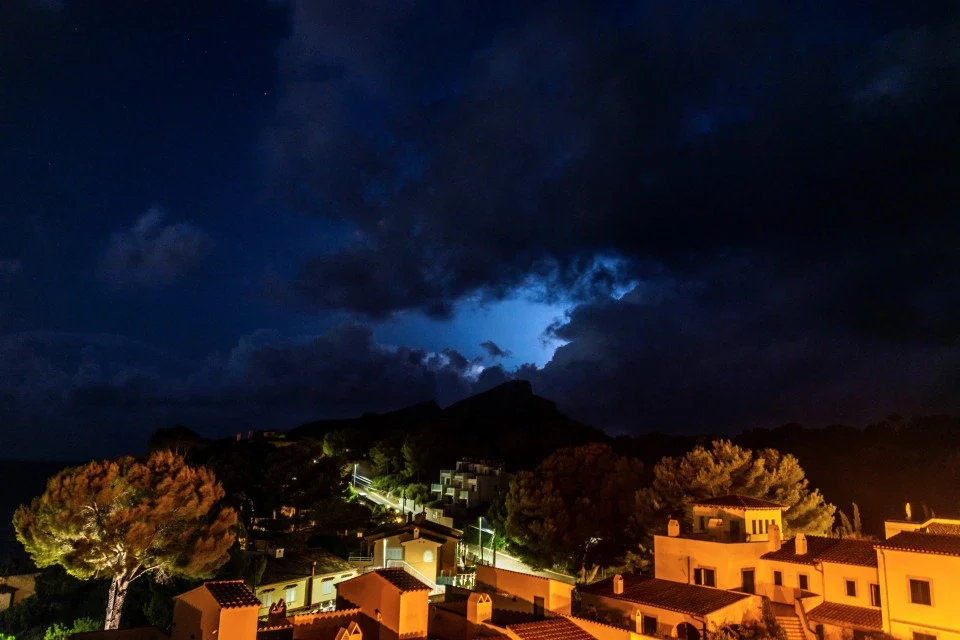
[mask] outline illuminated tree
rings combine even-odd
[[[27,506],[20,506],[13,517],[17,536],[39,568],[59,564],[70,574],[81,579],[111,578],[104,629],[118,629],[122,606],[130,584],[144,575],[152,574],[159,579],[177,575],[196,578],[211,576],[227,559],[235,537],[236,513],[231,507],[213,511],[224,492],[212,472],[202,467],[191,467],[180,455],[167,451],[155,451],[143,462],[130,457],[95,462],[65,470],[48,480],[46,491]]]
[[[572,572],[584,572],[588,566],[599,563],[609,563],[634,547],[639,537],[633,516],[635,493],[642,482],[642,465],[637,459],[617,455],[609,445],[596,443],[577,447],[560,449],[543,461],[534,472],[519,472],[511,483],[505,501],[505,528],[518,553],[536,567],[561,566]]]
[[[698,446],[684,456],[664,458],[654,469],[654,478],[651,490],[638,492],[639,508],[654,513],[665,523],[665,517],[685,514],[685,506],[689,501],[730,494],[736,494],[775,501],[790,507],[784,513],[785,536],[791,536],[799,533],[827,535],[831,532],[836,508],[826,502],[818,490],[810,488],[804,472],[796,458],[789,454],[783,455],[775,449],[763,449],[755,452],[735,445],[730,440],[716,440],[709,449]]]

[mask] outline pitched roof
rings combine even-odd
[[[398,525],[390,526],[380,531],[372,533],[366,536],[367,540],[372,540],[406,534],[412,535],[413,529],[418,527],[421,531],[421,534],[430,533],[438,537],[444,541],[451,540],[460,540],[462,536],[462,531],[426,519],[416,520],[409,522],[405,522]]]
[[[749,497],[736,494],[727,495],[692,501],[687,504],[701,506],[711,506],[728,507],[750,509],[787,509],[788,507],[780,503],[767,500]]]
[[[240,580],[232,580],[230,581],[216,581],[204,582],[204,586],[222,608],[261,607],[261,602],[251,590]]]
[[[917,552],[943,555],[960,556],[960,536],[939,534],[903,531],[884,541],[875,544],[875,548]]]
[[[960,524],[944,522],[938,522],[934,521],[929,523],[920,530],[926,533],[960,536]]]
[[[746,594],[648,577],[647,576],[623,575],[624,588],[622,594],[613,594],[613,577],[599,581],[581,588],[584,593],[653,606],[658,608],[695,615],[704,615],[735,603],[750,596]]]
[[[522,640],[595,640],[594,637],[566,618],[561,617],[531,622],[510,625],[506,627]]]
[[[871,608],[840,604],[829,602],[825,602],[810,611],[807,615],[809,619],[821,622],[837,624],[841,626],[851,626],[861,629],[882,630],[882,621],[881,610]]]
[[[282,558],[274,558],[268,557],[265,569],[259,586],[263,586],[300,579],[311,576],[312,570],[317,577],[327,574],[355,571],[355,567],[345,560],[322,549],[307,549],[294,551],[288,550]]]
[[[877,556],[873,541],[869,540],[849,539],[838,539],[835,544],[819,554],[818,559],[823,562],[872,567],[878,567]]]
[[[383,569],[378,569],[374,572],[382,577],[398,588],[402,592],[420,591],[422,590],[431,591],[432,588],[401,568],[385,568]]]
[[[795,551],[795,544],[796,538],[784,542],[779,550],[768,552],[761,556],[763,559],[775,561],[812,565],[822,561],[822,556],[842,542],[844,547],[831,556],[830,562],[836,562],[844,564],[859,564],[859,562],[845,562],[843,558],[866,560],[862,549],[845,543],[860,542],[851,540],[818,536],[807,535],[807,554],[797,555]],[[863,566],[877,566],[874,558],[873,564]]]

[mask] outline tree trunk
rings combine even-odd
[[[130,582],[125,576],[113,576],[109,589],[104,630],[119,629],[122,608]]]

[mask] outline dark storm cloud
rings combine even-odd
[[[7,446],[19,455],[63,457],[137,451],[155,428],[182,423],[210,436],[227,436],[246,429],[285,428],[322,417],[349,417],[372,411],[385,411],[432,399],[448,404],[473,392],[476,382],[469,374],[470,363],[455,351],[433,354],[409,347],[389,348],[377,343],[369,326],[341,325],[311,339],[289,340],[272,331],[259,331],[244,337],[228,352],[211,354],[200,362],[184,361],[146,345],[114,335],[36,332],[0,336],[0,402],[8,435]]]
[[[946,7],[932,28],[894,22],[880,3],[869,16],[758,1],[742,3],[562,3],[516,11],[489,11],[501,20],[479,19],[469,9],[451,16],[420,4],[396,5],[295,3],[294,33],[280,57],[286,82],[276,121],[267,136],[277,188],[289,201],[341,223],[353,234],[344,245],[307,261],[294,287],[319,307],[354,310],[378,316],[410,307],[443,317],[461,297],[476,293],[494,300],[534,284],[545,296],[575,290],[582,301],[663,268],[694,276],[733,249],[756,250],[777,268],[816,254],[836,256],[866,242],[878,251],[910,234],[955,235],[958,79],[957,32]],[[602,254],[620,258],[620,271],[596,262]]]
[[[489,340],[481,343],[480,345],[491,359],[500,359],[508,357],[512,354],[510,351],[501,348],[494,342]]]
[[[206,233],[190,223],[163,224],[165,213],[161,208],[154,206],[137,219],[131,228],[113,234],[102,257],[100,267],[103,278],[113,286],[150,285],[168,284],[197,269],[209,250],[210,242]]]

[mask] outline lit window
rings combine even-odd
[[[910,579],[909,581],[910,597],[910,602],[915,604],[930,605],[932,604],[930,583],[929,581]]]
[[[432,563],[434,559],[434,556],[433,551],[429,550],[425,550],[423,554],[423,562],[426,563]]]
[[[321,593],[324,595],[332,595],[333,591],[334,582],[333,584],[333,578],[325,578],[321,584]]]
[[[857,597],[857,591],[856,582],[853,580],[845,580],[845,584],[846,594],[849,597]]]
[[[270,607],[273,603],[273,590],[269,590],[261,593],[260,599],[261,599],[263,607]]]
[[[296,585],[288,585],[285,589],[285,603],[289,604],[296,601]]]

